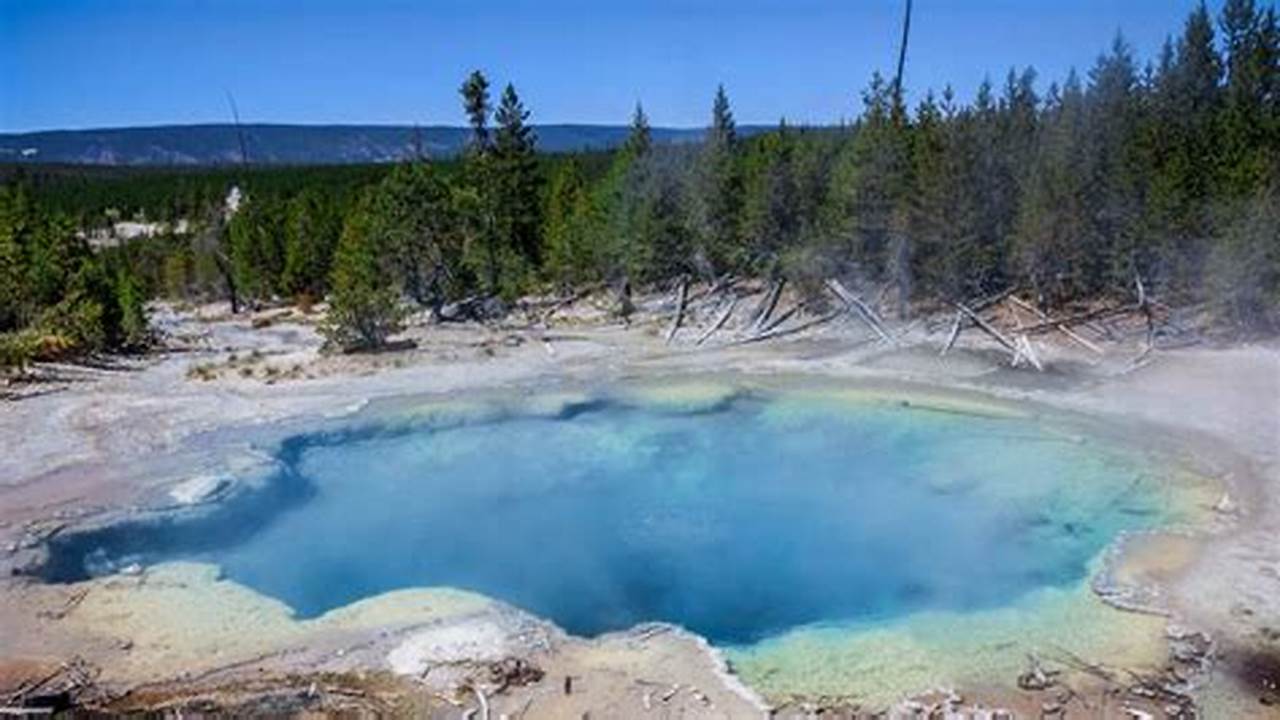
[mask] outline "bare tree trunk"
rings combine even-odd
[[[757,311],[753,325],[753,330],[758,331],[765,325],[776,308],[782,291],[785,285],[785,279],[781,279],[774,282],[770,290],[762,301],[761,305]]]
[[[725,309],[709,329],[697,340],[696,345],[701,345],[715,333],[725,325],[731,315],[737,304],[739,299],[737,295],[734,295]]]
[[[894,86],[896,98],[901,99],[902,93],[902,83],[905,65],[910,28],[912,9],[912,0],[907,0],[904,18],[902,34]]]
[[[666,337],[666,344],[671,344],[680,328],[685,312],[688,300],[689,279],[687,275],[681,278],[678,294],[678,299],[676,312],[671,326]]]

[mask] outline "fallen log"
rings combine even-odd
[[[954,345],[957,340],[961,330],[961,326],[964,320],[963,312],[957,311],[955,317],[954,322],[949,333],[949,337],[941,351],[939,356],[945,356]]]
[[[1067,337],[1083,347],[1097,354],[1101,355],[1105,352],[1098,346],[1072,330],[1068,327],[1063,327],[1056,328]],[[1022,308],[1032,313],[1042,322],[1049,321],[1053,319],[1042,311],[1029,303],[1012,294],[1008,296],[1008,300],[1018,307]]]
[[[1012,354],[1015,358],[1020,354],[1018,349],[1013,342],[1005,336],[997,329],[968,307],[961,303],[956,302],[952,304],[979,328],[994,339]]]
[[[1043,371],[1043,367],[1035,353],[1028,337],[1025,333],[1020,333],[1023,326],[1021,318],[1016,311],[1012,313],[1015,327],[1018,332],[1016,336],[1016,344],[1019,352],[1012,358],[1011,366],[1015,368],[1019,366],[1021,359],[1025,359],[1038,371]]]
[[[769,332],[783,324],[792,317],[804,307],[803,303],[794,306],[782,313],[762,327],[757,334]]]
[[[885,341],[892,344],[893,340],[884,327],[878,315],[858,297],[849,291],[837,279],[829,279],[826,283],[827,287],[849,308],[856,310],[863,320]]]
[[[753,317],[753,330],[758,332],[768,320],[776,308],[786,281],[785,278],[774,281],[771,285],[770,289],[758,307]]]
[[[705,331],[698,339],[695,344],[699,346],[701,345],[726,324],[737,304],[739,299],[737,295],[733,295],[726,307],[708,330]]]
[[[1130,305],[1129,306],[1101,308],[1064,317],[1041,322],[1027,326],[1023,331],[1029,334],[1041,334],[1055,331],[1064,326],[1068,327],[1093,321],[1099,321],[1114,317],[1131,313],[1140,309],[1136,306]]]
[[[676,312],[671,326],[666,337],[666,343],[669,344],[673,341],[682,323],[688,300],[689,278],[686,276],[681,280],[678,292],[679,294]]]
[[[1012,287],[1004,290],[969,304],[970,309],[976,313],[997,304],[1013,293]],[[940,356],[945,356],[952,348],[957,340],[965,322],[965,315],[958,310],[946,343],[940,352]]]
[[[1019,357],[1027,359],[1030,364],[1038,371],[1043,372],[1044,368],[1037,356],[1026,333],[1018,336],[1018,354],[1013,361],[1013,365],[1016,367],[1019,361]]]
[[[730,343],[730,345],[742,345],[769,340],[798,333],[829,322],[845,314],[847,310],[838,310],[789,328],[777,329],[755,335]]]

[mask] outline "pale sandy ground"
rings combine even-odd
[[[1152,542],[1133,551],[1127,579],[1159,587],[1158,603],[1181,626],[1211,631],[1221,660],[1198,693],[1209,717],[1274,717],[1274,682],[1280,672],[1280,353],[1275,345],[1160,350],[1139,370],[1129,369],[1135,346],[1111,344],[1102,360],[1046,341],[1039,348],[1051,365],[1048,374],[1009,370],[977,334],[970,332],[946,359],[936,355],[944,334],[909,325],[896,347],[874,342],[852,317],[771,342],[735,345],[734,325],[701,347],[693,343],[713,314],[707,309],[668,346],[659,320],[622,327],[584,309],[544,327],[429,326],[409,330],[419,348],[360,358],[320,357],[311,319],[262,312],[256,329],[247,318],[219,318],[207,307],[203,320],[163,311],[158,318],[182,351],[106,369],[46,367],[49,382],[16,388],[23,398],[0,406],[0,687],[13,687],[72,658],[82,658],[102,689],[162,705],[205,692],[231,704],[251,695],[291,687],[287,708],[335,709],[371,696],[399,698],[382,711],[458,716],[481,711],[481,695],[493,717],[743,717],[765,714],[765,702],[740,684],[699,638],[661,625],[589,640],[567,636],[552,625],[483,598],[456,592],[408,591],[375,598],[310,621],[293,620],[287,607],[218,578],[209,567],[176,565],[69,586],[49,586],[9,573],[38,559],[40,539],[82,523],[104,522],[132,512],[197,499],[223,473],[244,474],[262,459],[245,450],[242,438],[278,425],[344,415],[372,400],[406,395],[599,386],[630,378],[739,374],[794,375],[936,388],[939,396],[988,397],[1076,410],[1189,451],[1230,488],[1217,508],[1224,531],[1210,539]],[[1018,691],[1009,677],[992,677],[988,683],[924,697],[925,705],[898,704],[896,715],[909,718],[920,708],[1002,707],[1020,717],[1052,717],[1062,698]],[[1085,706],[1066,699],[1071,717],[1161,717],[1163,705],[1137,698]],[[516,656],[543,672],[540,681],[508,666],[496,671],[499,661]],[[779,699],[784,716],[813,709]],[[973,717],[1006,717],[988,709]]]

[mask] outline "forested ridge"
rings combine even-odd
[[[53,353],[145,347],[144,298],[227,299],[237,307],[283,300],[331,303],[323,329],[334,347],[356,349],[379,344],[396,330],[406,307],[421,306],[440,314],[447,304],[481,297],[497,308],[527,293],[569,293],[591,285],[613,288],[625,313],[632,289],[669,286],[678,279],[784,278],[803,290],[836,276],[887,288],[888,305],[903,314],[1018,287],[1045,308],[1105,297],[1129,296],[1138,282],[1170,304],[1200,304],[1214,321],[1237,332],[1274,332],[1280,325],[1280,31],[1274,6],[1229,0],[1217,17],[1198,7],[1154,59],[1140,61],[1119,36],[1086,72],[1043,85],[1031,68],[1011,71],[1000,84],[985,81],[968,104],[944,88],[908,108],[892,83],[876,75],[862,94],[862,113],[851,125],[833,128],[779,126],[772,132],[740,138],[724,87],[714,95],[710,125],[701,144],[655,144],[639,104],[625,146],[611,153],[540,155],[528,110],[512,85],[496,93],[478,71],[459,88],[471,135],[462,157],[439,162],[424,156],[393,166],[262,169],[246,167],[187,173],[145,172],[103,176],[75,169],[9,170],[0,193],[0,356],[13,361]],[[191,221],[189,232],[93,247],[83,232],[136,216]],[[227,194],[234,185],[242,196],[234,213],[227,210]]]

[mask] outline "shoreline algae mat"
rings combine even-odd
[[[52,563],[67,579],[126,566],[178,560],[217,564],[228,578],[285,603],[302,617],[314,617],[372,596],[408,587],[454,587],[486,595],[549,619],[575,634],[593,635],[658,620],[682,625],[719,645],[746,682],[769,696],[851,694],[865,700],[888,700],[925,682],[978,680],[1022,663],[1026,647],[1059,641],[1146,656],[1160,636],[1160,620],[1123,614],[1103,605],[1087,588],[1104,552],[1121,534],[1194,523],[1193,481],[1163,470],[1151,457],[999,405],[922,395],[904,402],[889,395],[838,389],[737,387],[709,384],[635,387],[604,395],[570,392],[441,404],[402,402],[328,429],[290,438],[280,446],[278,478],[197,519],[113,527],[56,541]]]

